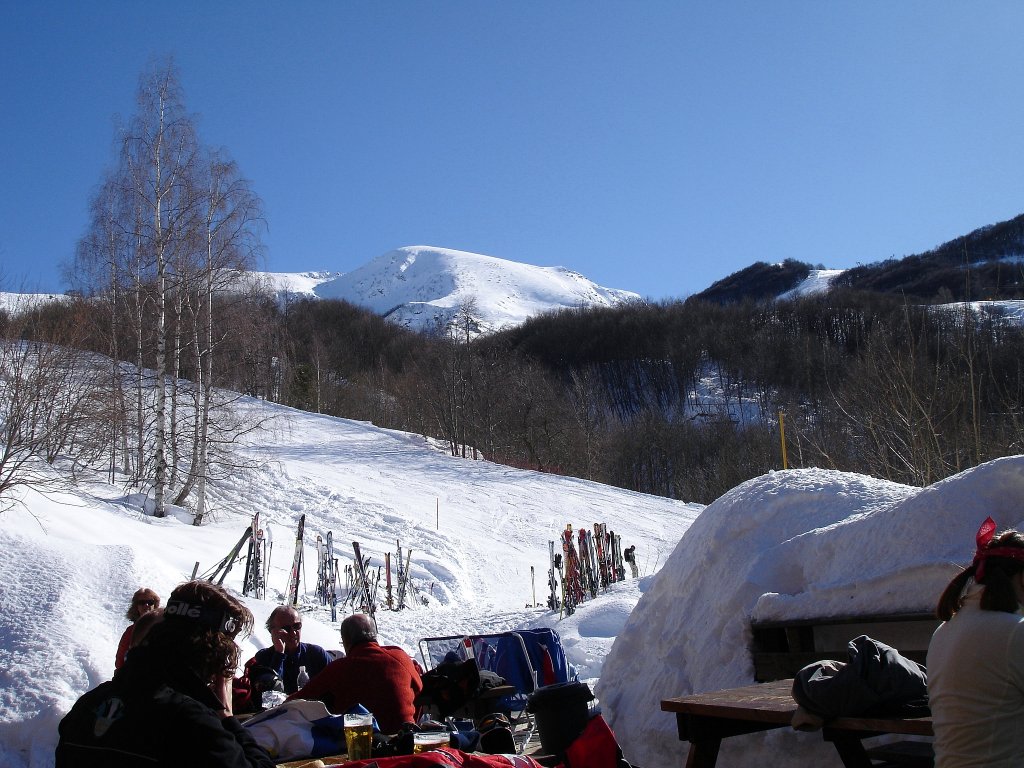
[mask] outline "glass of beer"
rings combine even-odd
[[[372,726],[373,718],[372,714],[344,714],[344,729],[348,759],[352,761],[368,759],[371,757],[372,733]]]
[[[415,754],[436,749],[442,746],[448,746],[450,743],[450,734],[446,731],[414,732],[414,742],[413,753]]]

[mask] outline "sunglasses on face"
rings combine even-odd
[[[156,607],[156,601],[152,600],[137,600],[134,604],[138,606],[145,605],[152,607]]]
[[[302,622],[298,622],[288,625],[280,625],[279,629],[286,631],[293,632],[299,632],[302,627]]]

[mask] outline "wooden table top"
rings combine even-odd
[[[790,722],[797,707],[791,695],[792,679],[787,679],[735,688],[696,694],[663,700],[661,706],[662,711],[717,717],[786,724]]]
[[[720,718],[752,722],[789,724],[797,706],[791,694],[793,679],[785,679],[770,682],[667,699],[661,702],[661,710],[678,714]],[[929,736],[933,734],[931,718],[885,718],[843,717],[830,721],[825,725],[825,729],[851,731],[872,731]]]

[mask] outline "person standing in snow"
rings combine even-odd
[[[281,605],[272,611],[266,623],[272,639],[272,646],[257,651],[254,657],[254,664],[273,670],[283,683],[285,692],[294,693],[299,687],[297,680],[300,667],[304,667],[311,680],[330,663],[331,659],[326,650],[318,645],[301,642],[302,621],[297,611],[291,606]]]
[[[134,594],[128,610],[125,616],[131,623],[124,631],[118,645],[115,657],[115,670],[120,669],[124,662],[125,656],[132,644],[132,639],[135,628],[135,622],[143,615],[160,607],[160,599],[155,591],[145,587],[137,590]]]
[[[372,712],[384,733],[395,733],[406,723],[415,721],[415,698],[421,691],[423,686],[420,673],[411,657],[400,647],[379,645],[373,619],[365,614],[352,614],[341,623],[341,636],[346,656],[333,662],[318,676],[288,699],[321,700],[333,714],[344,714],[360,703]]]
[[[1024,602],[1024,534],[1010,529],[995,536],[996,523],[988,517],[976,534],[976,552],[972,564],[949,583],[939,600],[936,614],[944,623],[937,628],[929,644],[927,659],[929,701],[934,725],[935,768],[965,768],[970,765],[1003,768],[1020,765],[1024,749],[1024,730],[1019,726],[1024,718],[1024,619],[1020,612]]]
[[[84,694],[60,722],[54,768],[125,768],[146,765],[170,768],[274,768],[275,763],[233,716],[231,706],[231,680],[240,656],[234,637],[251,631],[253,619],[248,609],[222,588],[202,580],[183,583],[172,592],[161,619],[152,626],[141,644],[132,649],[113,679]]]
[[[636,562],[635,550],[636,548],[634,544],[624,550],[623,557],[625,561],[629,564],[631,570],[632,578],[638,578],[638,568]]]

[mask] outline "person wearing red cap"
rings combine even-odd
[[[965,768],[972,766],[1007,768],[1020,765],[1024,751],[1024,629],[1021,609],[1024,604],[1024,534],[1010,529],[996,535],[996,523],[988,517],[976,534],[976,553],[972,563],[949,583],[939,600],[936,613],[943,622],[934,633],[927,652],[928,691],[934,731],[935,768]]]

